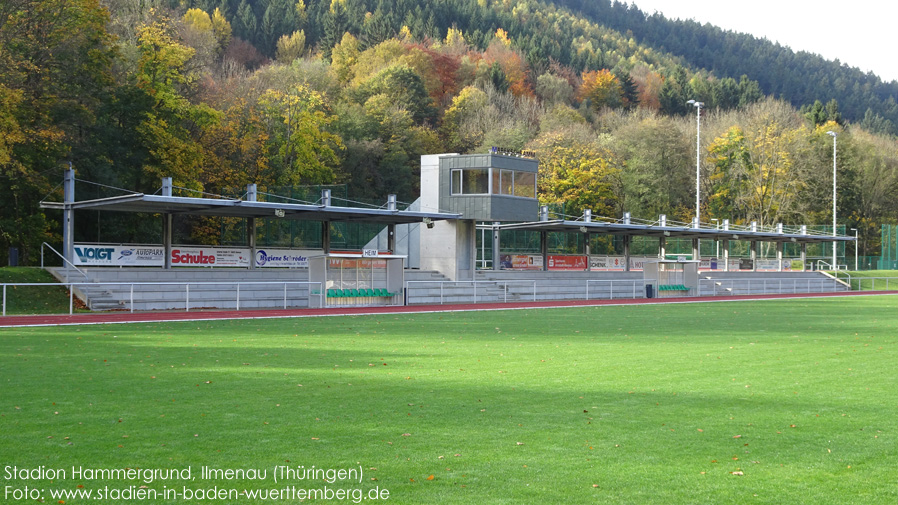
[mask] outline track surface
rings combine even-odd
[[[372,307],[335,307],[320,309],[303,309],[225,310],[195,310],[191,312],[122,312],[82,313],[71,315],[20,315],[0,317],[0,327],[58,326],[69,325],[188,321],[235,319],[253,319],[392,314],[503,310],[645,304],[717,302],[806,298],[888,295],[898,295],[897,291],[854,292],[728,296],[724,297],[694,297],[604,300],[463,304]]]

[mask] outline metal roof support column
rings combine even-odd
[[[331,228],[330,227],[330,221],[321,221],[322,226],[321,237],[323,253],[326,254],[330,254],[331,250],[330,235]]]
[[[500,245],[500,232],[497,226],[500,223],[493,223],[492,234],[492,268],[495,272],[501,269]]]
[[[806,241],[801,243],[800,252],[800,258],[802,265],[802,271],[806,271],[807,251],[807,245]]]
[[[756,241],[750,241],[750,253],[752,261],[752,271],[758,271],[757,264],[759,255],[758,252],[760,247],[760,242]]]
[[[172,243],[172,214],[168,212],[163,214],[163,237],[162,237],[164,252],[164,260],[163,269],[168,270],[172,267],[171,261]],[[162,190],[161,192],[163,197],[172,197],[172,177],[164,177],[162,180]]]
[[[778,271],[781,272],[783,271],[783,257],[784,243],[779,240],[776,244],[776,250],[778,265]]]
[[[659,237],[659,259],[665,259],[666,257],[666,236],[663,236]]]
[[[624,254],[625,266],[624,271],[628,272],[631,270],[630,265],[630,253],[631,235],[624,235]]]
[[[724,271],[729,271],[729,240],[725,239],[722,244],[724,251]],[[729,219],[723,219],[723,231],[729,231]]]
[[[751,240],[750,243],[750,253],[752,261],[752,271],[757,271],[758,249],[758,242]],[[752,221],[750,226],[751,232],[756,233],[758,229],[757,221]]]
[[[700,243],[698,238],[693,238],[692,242],[692,246],[693,252],[692,257],[693,261],[701,261],[700,250]],[[697,213],[696,216],[693,220],[693,229],[700,229],[700,222]]]
[[[591,253],[590,238],[590,234],[587,227],[581,227],[584,237],[584,252],[586,256],[586,262],[585,271],[591,271],[590,259]],[[584,222],[588,223],[592,222],[592,209],[585,209],[583,216]]]
[[[250,216],[247,220],[247,226],[246,230],[247,238],[247,244],[250,250],[249,261],[249,269],[254,270],[256,266],[256,219]],[[247,184],[247,192],[246,199],[253,202],[257,201],[257,188],[256,184]]]
[[[784,243],[781,241],[776,241],[776,251],[778,264],[777,271],[782,272],[783,270],[783,255]],[[777,223],[776,228],[776,232],[781,235],[784,233],[782,223]]]
[[[724,272],[729,271],[729,240],[723,239],[721,242],[721,246],[723,250],[723,268]]]
[[[75,179],[74,171],[69,163],[69,168],[64,171],[64,195],[63,240],[63,256],[67,262],[63,265],[67,271],[70,265],[74,265],[74,211],[71,205],[74,203]]]
[[[540,231],[540,248],[543,264],[542,271],[548,271],[548,235],[546,231]],[[541,221],[548,221],[548,206],[540,206],[539,219]]]
[[[390,254],[396,254],[396,223],[389,223],[387,227],[387,249]]]

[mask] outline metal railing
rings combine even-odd
[[[853,277],[847,272],[837,273],[838,279],[843,280],[843,276],[847,279],[847,283],[852,291],[877,291],[876,284],[878,279],[881,291],[889,291],[894,289],[889,286],[891,281],[896,281],[896,286],[895,290],[898,290],[898,278],[891,277]],[[869,285],[869,289],[865,288]]]
[[[750,278],[730,279],[699,279],[699,296],[717,296],[721,294],[733,295],[740,294],[791,294],[825,292],[837,292],[846,288],[842,282],[834,278],[807,277],[809,278],[770,278],[754,279]]]
[[[586,280],[586,300],[592,299],[590,295],[590,283],[606,283],[610,286],[607,291],[609,300],[614,300],[614,283],[618,283],[618,285],[630,283],[632,286],[632,298],[637,298],[637,285],[642,285],[646,282],[642,279],[628,279],[624,280]]]
[[[80,273],[85,279],[89,278],[87,274],[72,263],[68,260],[60,253],[56,250],[49,244],[45,242],[42,242],[41,247],[41,263],[40,265],[43,270],[44,266],[44,249],[45,247],[49,249],[54,253],[66,264],[73,269]],[[68,269],[66,269],[66,278],[68,281]]]
[[[413,299],[415,297],[413,290],[430,289],[436,289],[433,287],[422,286],[427,284],[434,285],[438,285],[440,304],[444,304],[445,294],[445,285],[462,286],[469,285],[473,285],[473,290],[471,294],[474,303],[478,303],[478,285],[492,285],[497,287],[502,286],[502,291],[503,303],[508,303],[508,284],[523,284],[532,286],[532,300],[536,302],[537,294],[537,280],[486,280],[484,281],[406,281],[406,298],[408,303],[415,303]],[[418,295],[419,298],[427,297],[432,295]],[[480,292],[484,293],[484,288],[481,286]],[[450,296],[459,296],[455,292]],[[460,296],[466,296],[463,292]]]
[[[320,302],[319,307],[324,307],[326,294],[322,282],[290,281],[216,281],[212,282],[111,282],[91,283],[81,282],[59,283],[2,283],[2,309],[0,315],[5,316],[7,312],[7,287],[32,286],[51,287],[55,286],[68,288],[69,294],[69,314],[74,314],[74,298],[75,288],[89,287],[94,288],[127,287],[129,309],[133,314],[135,299],[135,286],[156,286],[183,287],[183,305],[185,313],[190,311],[190,287],[233,286],[236,310],[240,310],[241,294],[241,286],[250,286],[269,285],[278,286],[283,285],[283,308],[287,310],[289,301],[288,292],[288,286],[308,286],[308,303],[315,296],[319,297]],[[163,303],[175,300],[162,300],[154,303]],[[302,300],[301,296],[292,300]],[[317,292],[312,288],[317,285]],[[222,300],[218,297],[217,302]],[[221,292],[226,290],[217,290]]]

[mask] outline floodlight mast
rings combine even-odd
[[[692,105],[696,108],[697,136],[696,147],[696,204],[695,213],[696,227],[700,227],[700,162],[701,158],[700,145],[700,124],[701,110],[704,106],[704,103],[691,99],[686,102],[687,104]]]
[[[836,162],[837,158],[837,132],[831,131],[826,131],[827,134],[833,137],[833,237],[837,237],[837,166]],[[832,267],[834,271],[837,270],[837,245],[835,240],[833,241],[832,258]]]

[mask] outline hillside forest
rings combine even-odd
[[[608,27],[634,16],[632,9],[604,24],[599,10],[534,0],[443,0],[425,3],[404,0],[5,0],[0,7],[0,256],[17,246],[22,262],[36,264],[41,242],[60,243],[60,216],[39,209],[41,199],[59,199],[62,170],[71,164],[79,180],[97,183],[107,197],[120,188],[154,194],[166,175],[186,194],[238,194],[250,181],[264,188],[344,183],[351,199],[382,202],[391,192],[407,203],[417,198],[421,154],[487,152],[491,146],[534,151],[540,162],[538,194],[543,203],[564,203],[565,214],[577,217],[585,208],[600,216],[657,219],[659,213],[687,223],[695,213],[696,109],[686,101],[701,100],[701,196],[703,221],[729,219],[734,223],[826,224],[832,220],[833,136],[838,134],[838,215],[840,224],[859,230],[861,255],[878,254],[880,224],[898,220],[898,148],[887,108],[846,113],[834,97],[809,95],[804,102],[767,90],[769,74],[748,68],[738,76],[696,65],[689,56],[664,51],[674,40],[654,46],[644,24],[632,26],[641,36]],[[154,242],[139,219],[122,218],[106,233],[117,241]],[[214,245],[219,238],[215,224],[196,219],[189,239]],[[678,24],[642,15],[642,22],[667,29]]]

